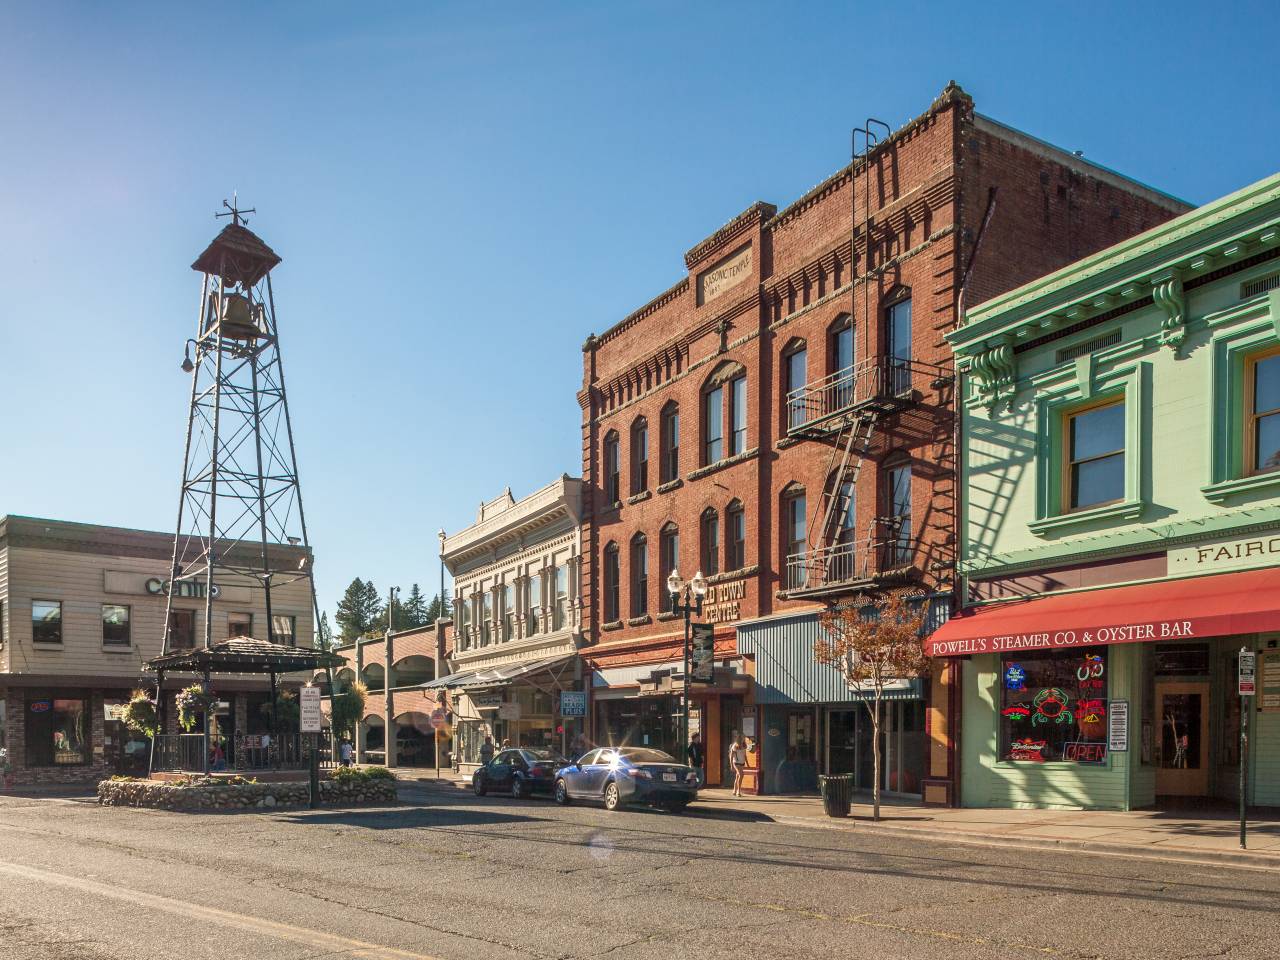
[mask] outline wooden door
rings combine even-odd
[[[1157,745],[1156,795],[1161,796],[1207,796],[1209,788],[1209,729],[1210,685],[1206,682],[1159,682],[1155,686],[1156,717],[1159,728]]]

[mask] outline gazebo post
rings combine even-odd
[[[277,708],[277,683],[275,670],[273,669],[269,671],[270,690],[271,718],[271,733],[273,740],[277,740],[280,736],[278,723]],[[272,760],[268,750],[268,761]],[[276,756],[279,757],[279,749]]]
[[[210,772],[210,746],[212,722],[213,715],[216,710],[216,702],[210,702],[209,697],[211,690],[211,677],[210,668],[206,666],[203,673],[204,687],[206,702],[204,717],[203,772],[207,777]]]
[[[334,683],[332,662],[327,662],[325,668],[329,691],[330,709],[330,742],[331,764],[336,763],[338,759],[338,744],[334,719]]]
[[[151,744],[149,768],[149,775],[155,772],[155,764],[157,740],[164,735],[165,725],[165,717],[163,691],[164,670],[158,668],[156,686],[156,733],[151,739]]]

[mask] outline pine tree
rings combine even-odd
[[[397,610],[397,626],[402,629],[422,626],[433,621],[429,619],[429,606],[417,583],[413,583],[406,602]]]
[[[341,642],[347,643],[370,632],[380,622],[385,622],[384,615],[377,590],[372,581],[363,581],[357,576],[347,588],[335,611],[335,620],[339,626]]]
[[[331,650],[336,646],[327,616],[327,611],[321,613],[318,629],[318,645],[321,650]]]
[[[434,623],[437,619],[448,618],[452,616],[449,594],[447,588],[442,596],[438,592],[427,605],[425,615],[427,623]]]

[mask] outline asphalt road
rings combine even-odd
[[[90,801],[0,798],[0,959],[49,960],[268,958],[282,960],[358,957],[380,960],[573,957],[652,958],[1088,958],[1280,957],[1280,871],[1156,862],[1086,853],[943,845],[895,834],[817,829],[720,815],[606,811],[408,787],[398,808],[212,815],[100,808]]]

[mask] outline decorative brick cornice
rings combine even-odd
[[[690,281],[687,276],[598,336],[592,336],[584,346],[584,350],[589,346],[593,348],[614,338],[640,320],[650,315],[689,289]]]
[[[774,216],[778,210],[775,205],[762,201],[757,201],[708,237],[687,251],[684,258],[686,267],[691,270],[700,262],[722,247],[726,246],[752,226]]]

